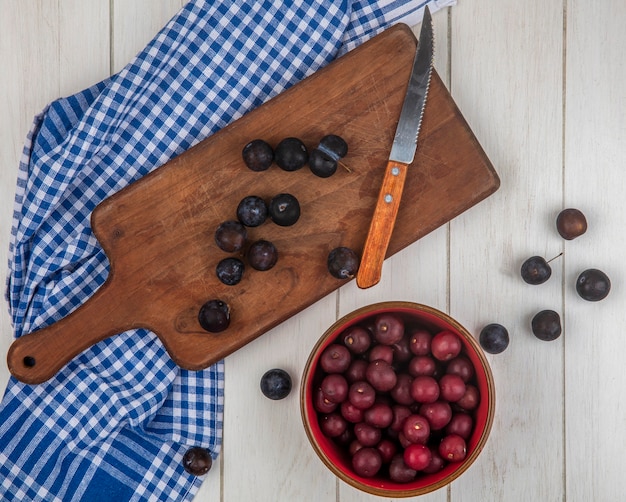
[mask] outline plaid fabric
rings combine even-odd
[[[421,20],[424,4],[434,10],[453,4],[455,0],[408,1],[370,0],[334,2],[327,0],[311,0],[291,3],[243,0],[190,1],[133,61],[117,74],[72,97],[57,100],[36,117],[24,147],[17,186],[6,295],[17,337],[60,320],[85,301],[106,281],[109,262],[90,230],[89,215],[98,203],[389,26],[401,21],[413,24]],[[205,447],[215,459],[220,450],[223,413],[224,369],[222,361],[201,372],[180,370],[170,359],[156,335],[144,330],[132,330],[104,341],[83,352],[46,383],[29,387],[11,378],[0,407],[0,494],[3,500],[38,501],[120,501],[191,500],[203,479],[185,472],[180,460],[191,445]]]

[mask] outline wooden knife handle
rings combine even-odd
[[[15,340],[10,347],[7,356],[8,368],[12,375],[22,382],[30,384],[39,384],[51,378],[66,364],[77,355],[96,343],[108,337],[122,332],[131,327],[125,319],[134,319],[126,307],[128,303],[112,283],[107,282],[89,299],[66,317],[44,328],[22,336]]]
[[[384,178],[375,208],[362,254],[361,261],[356,278],[358,287],[364,289],[376,285],[380,280],[383,263],[391,237],[398,211],[406,177],[408,165],[390,160],[387,164]]]

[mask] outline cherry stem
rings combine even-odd
[[[347,165],[340,161],[337,161],[339,165],[341,165],[347,172],[351,173],[352,171]]]
[[[560,253],[552,258],[545,263],[549,263],[556,259],[560,257],[565,253],[563,252]]]

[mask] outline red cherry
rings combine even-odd
[[[411,468],[417,471],[420,471],[426,468],[430,464],[432,457],[431,452],[427,445],[413,443],[409,445],[404,451],[403,458],[406,465]]]

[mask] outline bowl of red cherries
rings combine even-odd
[[[459,323],[441,311],[424,305],[408,302],[383,302],[361,308],[340,319],[325,332],[313,349],[306,364],[301,382],[301,415],[308,439],[321,461],[341,480],[365,492],[385,497],[408,497],[428,493],[447,485],[468,469],[482,451],[491,430],[495,406],[495,385],[487,359],[476,339]]]

